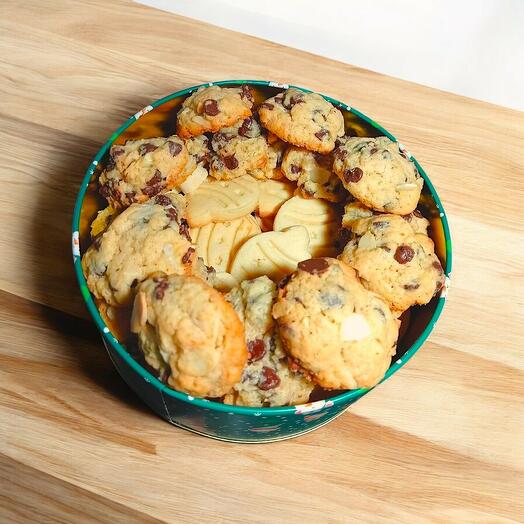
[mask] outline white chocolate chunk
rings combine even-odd
[[[200,227],[212,222],[221,222],[233,220],[250,213],[256,208],[259,197],[259,183],[248,174],[228,181],[213,180],[202,183],[195,192],[189,195],[186,213],[188,222],[191,227]]]
[[[340,226],[340,217],[334,205],[324,200],[316,199],[306,199],[299,196],[295,196],[283,204],[276,215],[273,227],[275,231],[281,231],[292,226],[300,225],[306,228],[309,233],[311,253],[313,257],[332,256],[336,255],[336,250],[333,244]]]
[[[181,191],[182,191],[187,195],[195,192],[201,184],[205,181],[208,176],[208,171],[204,167],[199,165],[195,169],[188,177],[180,186]]]
[[[260,195],[258,205],[258,213],[260,217],[270,217],[275,216],[281,205],[292,197],[295,189],[293,185],[287,182],[275,180],[265,180],[260,182]]]
[[[211,223],[199,228],[191,228],[190,233],[191,239],[196,245],[197,255],[202,258],[207,266],[212,266],[217,272],[224,272],[229,270],[231,262],[240,246],[247,240],[255,235],[259,234],[261,230],[256,220],[249,214],[236,220],[224,222]]]
[[[135,298],[132,312],[130,326],[131,332],[136,333],[140,332],[145,325],[147,321],[147,303],[145,294],[142,292],[138,292]]]
[[[278,281],[286,275],[296,270],[298,262],[311,258],[309,247],[309,236],[305,227],[295,226],[283,231],[273,231],[259,234],[246,241],[238,251],[231,267],[231,274],[239,281],[256,278],[265,274],[274,281]]]
[[[340,329],[340,337],[343,342],[356,341],[369,337],[371,334],[371,330],[367,321],[363,315],[355,313],[347,317],[342,321]]]

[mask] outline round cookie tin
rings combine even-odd
[[[81,257],[90,243],[89,226],[96,213],[104,207],[103,199],[96,194],[96,180],[106,162],[111,145],[133,139],[166,136],[176,133],[176,114],[182,101],[199,87],[211,85],[232,86],[249,84],[255,92],[255,100],[259,102],[289,87],[296,87],[306,92],[311,90],[279,83],[255,80],[227,80],[194,86],[171,94],[150,104],[129,118],[100,149],[88,168],[77,197],[73,219],[72,246],[74,266],[81,292],[90,314],[99,330],[110,357],[121,376],[142,400],[157,414],[174,425],[202,435],[230,442],[255,443],[275,441],[298,436],[323,426],[344,412],[347,408],[371,390],[365,388],[335,394],[330,398],[314,401],[305,405],[270,408],[255,408],[226,405],[215,401],[193,397],[172,389],[162,382],[140,361],[136,352],[126,342],[126,334],[109,319],[115,315],[98,307],[86,284],[81,265]],[[421,347],[430,334],[442,311],[449,286],[452,263],[451,239],[446,215],[436,191],[424,170],[412,155],[399,143],[407,156],[413,160],[425,182],[419,205],[431,225],[430,232],[446,275],[446,283],[439,295],[433,298],[429,304],[411,309],[409,323],[398,344],[397,352],[383,380],[387,379],[399,370]],[[346,132],[354,136],[387,136],[396,142],[395,137],[371,119],[348,105],[323,95],[329,101],[341,110],[344,116]]]

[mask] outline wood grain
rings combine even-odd
[[[1,61],[0,114],[0,382],[0,520],[8,522],[207,522],[519,522],[524,520],[524,438],[522,341],[524,337],[523,269],[524,117],[522,113],[441,92],[127,2],[45,0],[21,3],[3,0],[0,24]],[[70,251],[70,225],[75,195],[90,158],[122,121],[151,100],[195,83],[230,78],[263,78],[298,84],[329,94],[369,114],[402,140],[426,169],[439,192],[451,222],[454,250],[453,284],[446,309],[428,344],[406,368],[327,427],[295,440],[268,445],[237,446],[200,438],[168,425],[150,413],[120,380],[102,349],[95,328],[87,319],[73,276]]]

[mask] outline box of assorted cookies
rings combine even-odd
[[[392,135],[358,111],[328,97],[296,87],[261,81],[227,81],[196,86],[161,99],[133,116],[106,143],[89,168],[75,208],[73,244],[76,271],[84,297],[116,367],[133,389],[161,416],[176,425],[216,438],[243,442],[276,440],[300,434],[328,422],[404,364],[419,348],[440,315],[449,282],[451,244],[445,215],[437,194],[418,162]]]

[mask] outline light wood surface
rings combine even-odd
[[[44,0],[21,2],[1,0],[0,29],[0,423],[0,522],[475,522],[520,522],[524,521],[523,288],[524,117],[522,113],[426,88],[127,2]],[[73,277],[70,246],[70,225],[75,194],[90,158],[122,121],[151,100],[195,83],[230,78],[260,78],[299,84],[333,96],[372,116],[401,139],[423,164],[438,190],[450,219],[454,248],[453,286],[443,315],[427,344],[405,368],[326,427],[295,440],[266,445],[241,446],[212,441],[172,427],[148,411],[117,376],[85,311]]]

